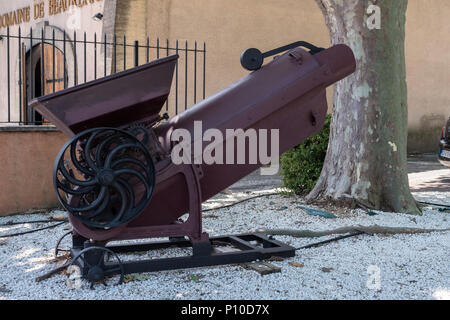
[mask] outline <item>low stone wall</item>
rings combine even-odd
[[[432,127],[416,128],[408,128],[408,144],[407,149],[408,153],[436,153],[437,155],[438,150],[441,131],[443,125],[441,126]]]
[[[438,149],[439,143],[442,127],[446,124],[448,117],[450,117],[450,112],[447,112],[447,114],[435,114],[423,115],[420,119],[420,124],[415,126],[409,125],[408,132],[408,153],[437,153]]]
[[[4,216],[18,213],[22,213],[34,209],[53,208],[60,206],[53,189],[52,175],[53,165],[58,152],[68,138],[63,134],[52,126],[18,126],[14,127],[0,127],[0,216]]]

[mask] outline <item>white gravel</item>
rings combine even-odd
[[[117,286],[96,286],[94,290],[89,290],[88,283],[83,280],[83,289],[69,290],[65,282],[67,276],[59,274],[39,283],[35,282],[35,278],[54,268],[53,249],[58,238],[67,231],[68,223],[55,228],[12,238],[0,239],[0,299],[233,299],[257,300],[264,299],[450,299],[449,257],[450,253],[450,232],[440,232],[417,235],[369,236],[365,235],[346,239],[320,247],[298,251],[295,257],[271,263],[281,268],[283,272],[263,276],[239,266],[222,266],[141,274],[133,281]],[[450,215],[427,208],[421,217],[390,213],[380,213],[375,216],[369,216],[357,209],[336,220],[307,215],[303,210],[297,208],[298,200],[278,195],[251,200],[232,207],[208,212],[203,221],[205,231],[213,235],[243,233],[255,228],[289,228],[321,230],[353,225],[367,225],[398,226],[420,228],[450,228]],[[212,200],[204,207],[212,207],[245,197],[252,196],[257,193],[242,192],[222,195]],[[450,202],[450,192],[424,192],[414,194],[418,199],[433,202]],[[10,222],[47,219],[51,214],[20,215],[0,218],[0,225]],[[161,251],[141,255],[123,256],[123,260],[183,254],[189,252],[184,249],[173,249],[169,252]],[[284,236],[274,237],[296,247],[330,238],[300,239]],[[27,230],[46,225],[40,224],[17,226],[0,226],[0,235]],[[373,282],[379,271],[379,288]],[[288,263],[295,262],[297,267]]]

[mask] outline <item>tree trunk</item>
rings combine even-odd
[[[329,146],[321,175],[315,187],[308,196],[308,200],[331,199],[336,200],[351,199],[369,208],[403,213],[420,214],[420,210],[410,192],[407,173],[407,94],[404,45],[405,41],[405,19],[407,0],[383,1],[375,2],[381,10],[381,29],[368,29],[366,22],[370,15],[366,11],[372,2],[365,0],[316,0],[324,14],[333,44],[344,43],[351,47],[356,57],[357,69],[354,74],[339,82],[335,87],[333,112]]]

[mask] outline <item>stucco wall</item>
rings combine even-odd
[[[140,45],[145,45],[147,37],[149,34],[147,27],[147,12],[148,0],[117,0],[117,4],[115,28],[118,43],[123,43],[123,37],[125,34],[127,43],[131,44],[135,41],[139,41]],[[123,71],[124,60],[123,47],[119,46],[117,49],[117,71]],[[126,54],[127,60],[126,62],[127,68],[134,67],[134,61],[133,48],[129,47]],[[140,50],[141,63],[144,63],[145,49]]]
[[[0,127],[0,145],[2,149],[0,153],[0,216],[16,213],[21,213],[36,208],[50,208],[57,207],[59,203],[53,190],[52,174],[53,170],[53,164],[60,149],[68,139],[60,131],[42,131],[42,128],[30,128],[26,131],[20,131],[9,128],[5,129]]]
[[[450,115],[450,30],[450,24],[448,20],[450,13],[450,0],[435,0],[431,1],[421,0],[409,0],[406,29],[406,53],[409,111],[409,128],[408,151],[413,152],[427,151],[436,152],[438,147],[438,140],[441,129]]]

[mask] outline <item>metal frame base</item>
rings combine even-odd
[[[261,234],[241,234],[239,235],[233,235],[212,237],[206,242],[191,243],[191,241],[181,238],[171,238],[170,241],[115,245],[104,247],[117,254],[124,253],[148,251],[160,249],[177,247],[182,248],[192,247],[194,255],[169,258],[164,258],[136,261],[126,261],[122,263],[124,274],[139,273],[201,267],[232,264],[249,262],[267,259],[273,256],[284,257],[291,257],[295,256],[295,248]],[[103,267],[105,276],[110,276],[119,273],[118,263],[113,263],[105,262]],[[82,274],[86,275],[90,269],[82,264],[82,260],[78,264],[82,269]],[[76,247],[72,249],[72,256],[76,256],[84,248]],[[232,250],[220,250],[221,247],[231,247]],[[87,241],[84,246],[86,248],[90,246]]]

